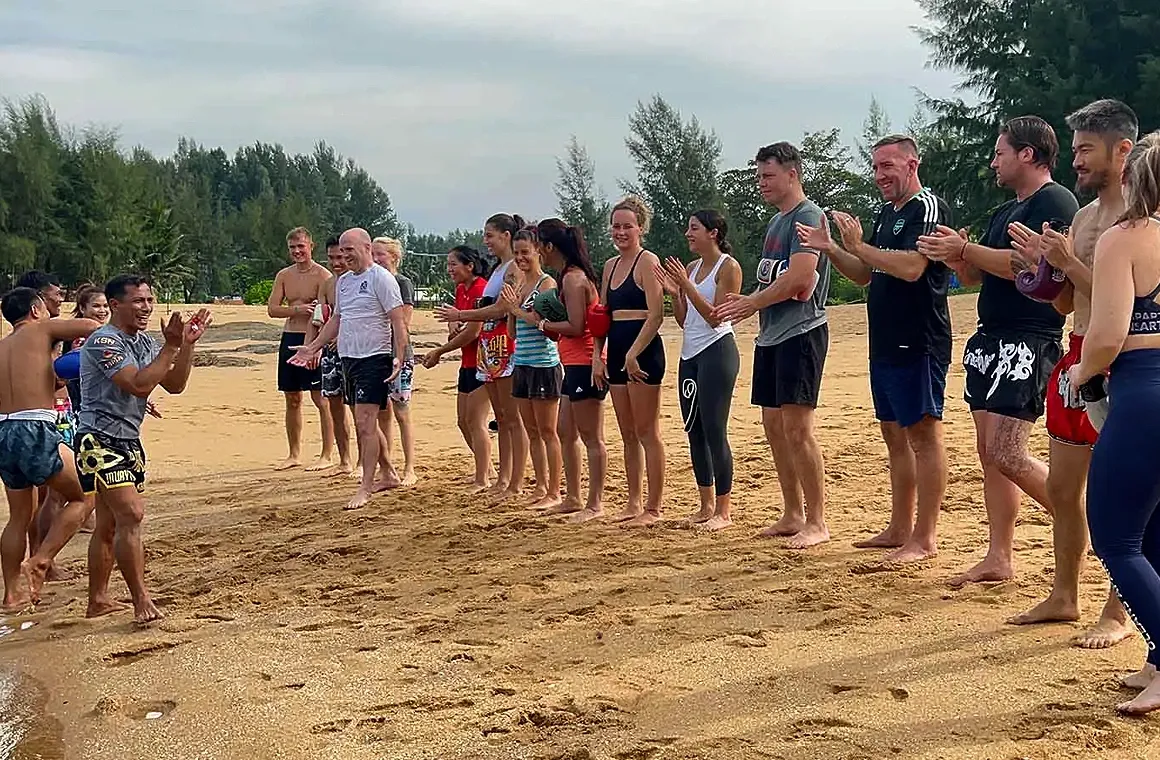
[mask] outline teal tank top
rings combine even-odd
[[[521,319],[516,319],[516,340],[513,361],[516,366],[553,367],[560,363],[557,345],[534,326]],[[541,285],[549,275],[543,274],[521,306],[526,311],[530,311]]]

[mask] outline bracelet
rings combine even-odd
[[[963,244],[960,250],[958,257],[961,260],[965,261],[965,250],[969,244],[969,240],[964,240]]]
[[[537,329],[541,332],[545,331],[544,330],[544,327],[547,322],[547,320],[545,319],[541,319],[537,325]]]

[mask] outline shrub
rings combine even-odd
[[[263,305],[268,302],[273,286],[273,280],[266,279],[256,282],[248,287],[243,297],[244,303],[251,305]]]

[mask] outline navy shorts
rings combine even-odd
[[[895,422],[904,429],[918,423],[926,416],[941,420],[943,413],[947,373],[949,362],[940,361],[927,353],[915,359],[904,363],[873,359],[870,364],[870,383],[876,418],[882,422]]]
[[[42,485],[64,468],[59,449],[62,439],[55,422],[39,420],[23,420],[17,419],[0,422],[0,479],[6,487],[12,490],[23,490]]]

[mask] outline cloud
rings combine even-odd
[[[160,154],[170,153],[181,135],[231,150],[259,140],[306,152],[321,139],[366,167],[387,190],[401,217],[423,229],[474,227],[496,209],[539,215],[552,212],[555,157],[575,133],[596,160],[600,182],[610,194],[632,169],[622,143],[634,104],[657,93],[722,136],[727,164],[742,164],[765,141],[799,138],[803,130],[838,126],[852,139],[874,94],[901,123],[913,108],[913,85],[939,93],[949,91],[950,76],[924,69],[925,54],[908,28],[922,19],[912,0],[879,0],[873,4],[826,0],[762,10],[741,0],[637,2],[558,0],[543,4],[522,0],[346,0],[205,0],[195,7],[166,0],[89,6],[61,0],[17,0],[0,8],[0,94],[14,98],[42,92],[65,123],[116,125],[127,145],[141,144]]]

